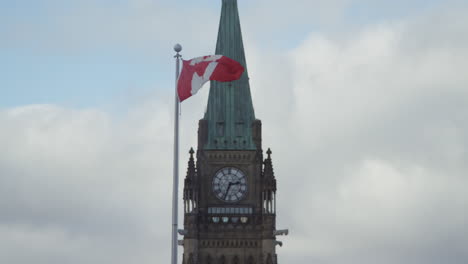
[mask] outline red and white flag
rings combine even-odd
[[[205,56],[192,59],[187,61],[183,59],[183,67],[178,80],[177,87],[180,102],[181,102],[193,95],[197,93],[200,88],[207,82],[211,80],[222,82],[227,82],[237,80],[241,77],[244,71],[244,67],[239,62],[222,55],[212,55],[210,56]]]

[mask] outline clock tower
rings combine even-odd
[[[287,234],[287,230],[280,231],[276,230],[276,181],[273,171],[271,156],[272,152],[268,149],[264,155],[262,147],[262,130],[261,121],[255,118],[251,95],[238,11],[237,0],[222,0],[222,8],[216,50],[216,54],[228,56],[242,64],[246,69],[240,80],[224,83],[212,81],[205,116],[199,121],[198,136],[198,148],[196,153],[191,149],[183,191],[184,209],[184,230],[178,230],[185,237],[180,242],[184,248],[182,264],[274,264],[278,263],[275,248],[282,243],[276,240],[277,235]]]

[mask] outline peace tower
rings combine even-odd
[[[277,264],[277,258],[275,247],[282,243],[276,240],[277,235],[287,234],[287,230],[276,231],[276,181],[273,170],[271,156],[269,148],[264,159],[262,144],[262,130],[261,121],[255,118],[251,95],[238,11],[237,0],[222,0],[222,8],[216,50],[216,54],[225,55],[241,63],[246,69],[240,80],[224,83],[212,81],[205,116],[199,121],[198,136],[198,147],[195,160],[193,148],[190,152],[187,174],[184,183],[183,199],[184,203],[184,230],[179,231],[185,237],[181,243],[184,249],[182,264]]]

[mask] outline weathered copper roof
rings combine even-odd
[[[252,138],[252,123],[255,119],[254,110],[251,97],[249,79],[246,64],[243,42],[238,11],[237,0],[222,0],[222,8],[216,50],[216,54],[227,56],[239,62],[245,67],[245,71],[242,77],[236,81],[224,83],[212,81],[209,96],[207,109],[204,119],[208,121],[208,140],[205,149],[255,149],[256,147]]]

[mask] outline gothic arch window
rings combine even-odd
[[[272,258],[271,254],[268,254],[266,262],[266,264],[273,264]]]
[[[247,259],[247,264],[254,264],[254,260],[253,256],[249,256],[248,261]]]
[[[206,258],[206,264],[212,264],[212,259],[210,255],[208,254]]]
[[[234,257],[232,263],[233,264],[239,264],[239,259],[237,255],[235,256]]]

